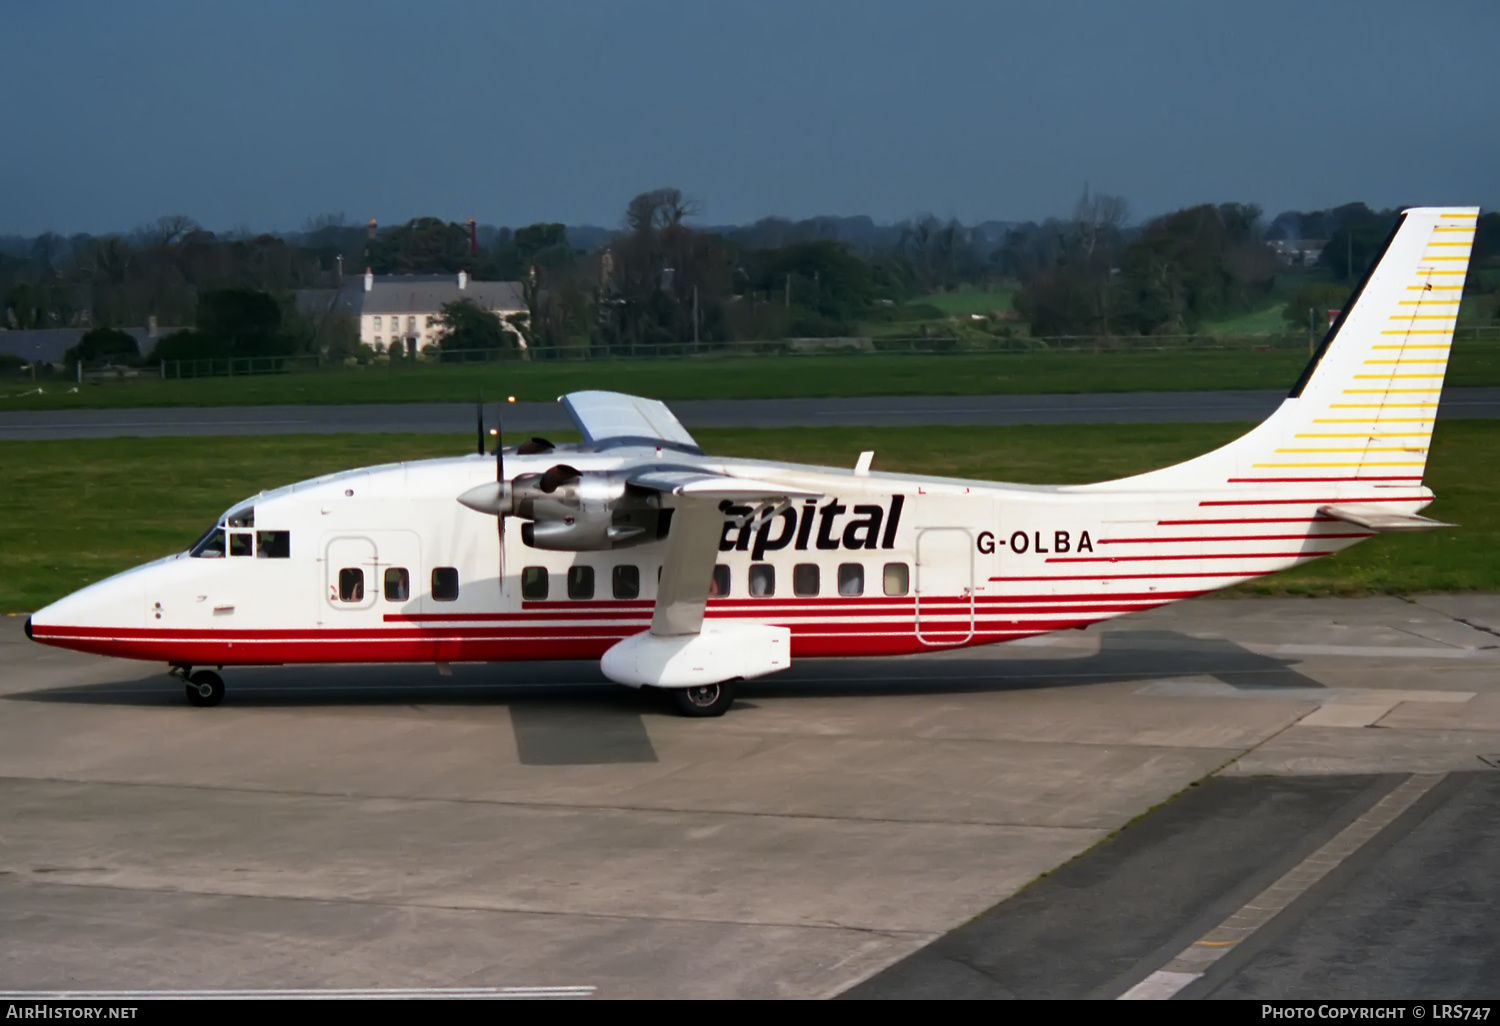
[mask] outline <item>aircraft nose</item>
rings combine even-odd
[[[25,633],[28,639],[32,639],[33,637],[32,622],[31,617],[28,616],[24,628]]]

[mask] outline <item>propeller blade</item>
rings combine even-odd
[[[484,424],[483,405],[482,400],[476,403],[476,429],[478,454],[482,456],[485,455],[484,443],[485,444]]]

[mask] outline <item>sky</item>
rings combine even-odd
[[[1066,216],[1084,187],[1125,196],[1135,221],[1199,202],[1256,202],[1269,214],[1361,200],[1377,207],[1426,203],[1500,205],[1500,5],[1491,0],[1226,0],[1222,2],[917,0],[685,0],[295,3],[272,0],[243,4],[7,0],[0,9],[0,95],[5,98],[0,163],[0,235],[124,231],[167,214],[187,214],[211,229],[294,230],[322,214],[394,224],[420,215],[514,226],[543,221],[616,226],[631,195],[673,185],[697,202],[704,224],[745,223],[764,216],[869,215],[883,223],[927,213],[969,222]]]

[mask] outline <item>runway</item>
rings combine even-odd
[[[1082,423],[1249,422],[1265,419],[1286,396],[1280,389],[1225,392],[1180,392],[734,400],[681,400],[669,404],[688,429],[853,426],[998,425]],[[414,404],[136,408],[24,412],[0,411],[0,440],[45,440],[117,437],[228,436],[341,433],[463,434],[475,430],[475,404]],[[566,432],[573,427],[557,403],[524,402],[487,407],[487,424],[502,413],[506,432]],[[1447,388],[1442,397],[1439,418],[1488,419],[1500,418],[1500,388]]]
[[[594,664],[432,667],[230,669],[224,706],[192,710],[161,669],[47,649],[25,640],[19,619],[0,620],[0,823],[0,990],[463,990],[477,996],[555,988],[598,997],[1119,996],[1166,978],[1177,997],[1494,997],[1500,972],[1493,848],[1500,835],[1500,596],[1347,599],[1201,600],[1034,642],[915,658],[808,662],[752,686],[723,720],[683,721],[658,700],[603,683]],[[1271,891],[1285,906],[1197,974],[1179,969],[1197,942]]]

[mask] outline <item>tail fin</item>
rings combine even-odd
[[[1317,482],[1329,488],[1347,482],[1417,486],[1422,480],[1477,222],[1478,208],[1414,208],[1404,211],[1380,253],[1282,405],[1260,426],[1228,445],[1183,464],[1096,487],[1198,488],[1225,485],[1251,487]]]

